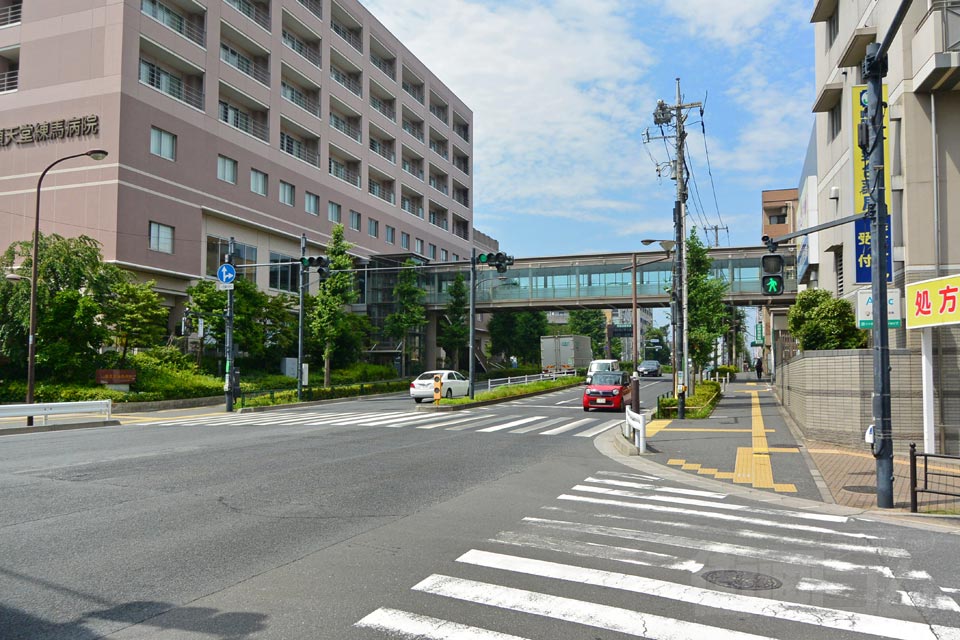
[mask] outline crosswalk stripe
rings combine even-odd
[[[934,595],[917,592],[898,590],[897,592],[900,596],[900,604],[916,607],[920,607],[934,609],[956,612],[960,612],[960,607],[954,599],[948,596],[940,594]]]
[[[688,538],[657,532],[650,532],[624,528],[582,524],[571,522],[527,517],[523,521],[535,527],[545,528],[577,533],[581,532],[590,534],[651,543],[700,551],[706,551],[740,557],[805,566],[819,566],[841,572],[876,573],[887,578],[903,578],[906,576],[896,576],[889,567],[881,565],[864,565],[835,559],[804,554],[787,552],[782,549],[765,549],[699,539]]]
[[[478,628],[431,617],[388,608],[380,608],[358,621],[354,626],[367,628],[400,635],[404,638],[415,640],[526,640],[522,637]]]
[[[625,609],[531,591],[441,575],[434,574],[414,586],[413,590],[456,599],[586,625],[591,627],[630,634],[654,640],[675,640],[681,638],[708,638],[719,640],[759,640],[761,636]]]
[[[673,504],[682,504],[690,506],[697,506],[748,513],[766,515],[771,515],[801,519],[838,523],[845,523],[850,519],[845,516],[838,516],[826,514],[759,508],[736,504],[711,502],[701,500],[669,496],[661,496],[622,490],[608,489],[601,487],[592,487],[584,485],[576,485],[573,490],[621,497],[625,497],[648,500],[669,502]]]
[[[327,418],[314,422],[308,423],[308,426],[330,425],[335,423],[339,424],[345,421],[349,422],[366,420],[371,418],[374,414],[368,413],[358,414],[350,412]],[[392,414],[397,414],[401,412],[389,412]]]
[[[509,433],[526,433],[550,426],[566,420],[566,418],[561,417],[547,420],[534,424],[511,430]]]
[[[726,498],[728,494],[697,490],[657,486],[657,485],[624,481],[601,479],[589,477],[584,482],[592,482],[598,484],[606,484],[614,486],[651,490],[659,492],[674,493],[681,495],[688,495],[721,500]]]
[[[594,475],[612,476],[634,480],[662,481],[662,478],[646,474],[639,474],[624,472],[600,471]]]
[[[491,422],[499,420],[511,420],[517,417],[515,416],[502,416],[491,415],[485,416],[486,420],[483,422]],[[446,430],[455,431],[460,431],[475,428],[478,424],[467,424],[463,425],[459,425],[447,428]]]
[[[447,421],[445,422],[436,423],[425,425],[415,427],[421,429],[432,429],[466,422],[470,422],[486,418],[488,416],[471,416]]]
[[[585,423],[590,423],[594,421],[589,418],[585,418],[545,431],[541,431],[539,435],[554,435],[568,431],[578,427]]]
[[[940,639],[960,633],[958,629],[818,606],[723,592],[650,578],[483,551],[473,549],[461,556],[457,561],[478,566],[577,583],[594,585],[725,610],[808,624],[815,626],[903,640]]]
[[[592,437],[604,432],[617,425],[623,422],[623,420],[613,420],[575,435],[577,437]]]
[[[533,416],[531,417],[523,418],[502,424],[495,425],[490,427],[479,429],[478,432],[493,432],[507,429],[524,424],[543,419],[545,416]]]
[[[407,412],[399,411],[394,412],[372,413],[367,413],[345,417],[333,420],[328,423],[337,426],[342,426],[353,425],[373,420],[384,420],[393,417],[397,417],[409,415]]]
[[[772,520],[722,513],[658,505],[584,496],[563,494],[557,498],[563,500],[605,505],[647,511],[684,515],[764,526],[816,533],[820,533],[866,540],[875,540],[879,537],[870,534],[845,532],[823,527],[791,523],[783,523]]]
[[[409,426],[414,423],[421,422],[428,422],[446,419],[450,416],[447,414],[421,415],[404,415],[356,423],[360,426],[402,427]]]
[[[595,543],[580,543],[548,536],[533,535],[514,532],[502,532],[489,541],[511,545],[552,551],[585,557],[599,558],[643,566],[651,566],[666,569],[696,573],[700,571],[704,565],[694,560],[683,559],[676,556],[639,549]]]

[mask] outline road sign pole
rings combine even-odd
[[[227,291],[227,304],[225,316],[225,337],[224,341],[225,359],[225,382],[224,386],[225,396],[225,409],[228,413],[233,411],[234,400],[232,379],[233,371],[233,322],[234,300],[234,291],[232,287]],[[226,263],[232,265],[235,246],[234,237],[230,237],[228,248],[228,254],[226,258]]]
[[[475,311],[476,305],[475,301],[476,275],[476,248],[474,247],[471,252],[470,272],[469,319],[469,365],[468,369],[469,377],[469,396],[472,401],[475,395],[474,389],[475,383],[475,355],[474,351],[475,333]]]
[[[298,289],[299,295],[298,328],[297,386],[297,399],[299,403],[302,399],[303,375],[304,345],[304,317],[305,291],[308,282],[307,277],[307,270],[302,264],[303,260],[306,256],[306,244],[307,246],[306,234],[302,234],[301,239],[301,252],[300,280]]]

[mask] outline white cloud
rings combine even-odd
[[[761,28],[768,28],[764,24],[773,12],[781,10],[784,3],[778,0],[685,0],[678,2],[674,0],[664,0],[661,4],[661,10],[684,21],[688,33],[693,36],[707,39],[730,47],[742,45],[756,37]],[[796,4],[796,0],[790,0],[786,3]]]

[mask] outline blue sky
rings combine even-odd
[[[684,102],[705,101],[702,135],[699,112],[692,111],[688,120],[688,153],[695,181],[691,183],[690,226],[725,225],[730,231],[720,233],[720,246],[760,245],[760,191],[797,186],[813,121],[814,71],[812,0],[445,0],[431,4],[418,0],[361,0],[365,6],[474,111],[473,200],[476,229],[499,239],[501,248],[516,257],[642,251],[641,238],[671,238],[675,182],[657,176],[656,164],[669,160],[664,141],[642,142],[645,129],[659,136],[651,117],[658,98],[675,102],[675,78],[680,77]]]

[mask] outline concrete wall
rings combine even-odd
[[[868,448],[863,439],[866,428],[872,422],[873,366],[872,349],[856,350],[810,351],[799,354],[784,365],[777,368],[775,388],[783,406],[802,431],[806,438],[841,445]],[[911,442],[922,443],[922,397],[919,350],[892,349],[890,353],[891,373],[891,414],[895,452],[906,453]],[[956,440],[954,436],[947,444],[947,453],[956,453]]]

